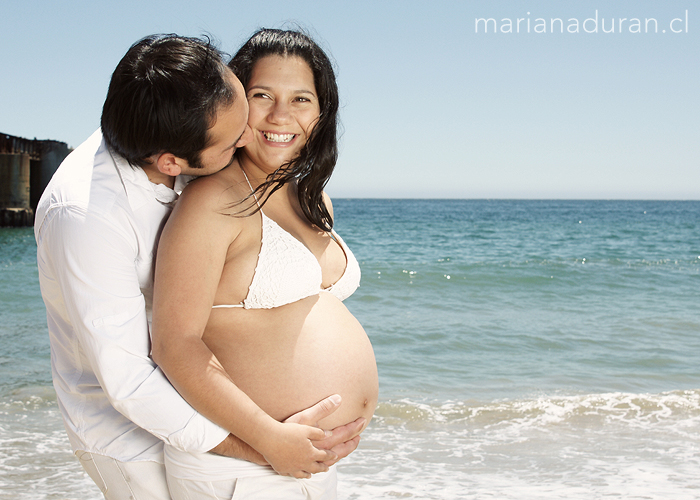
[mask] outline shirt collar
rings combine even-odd
[[[177,200],[180,194],[189,181],[193,179],[193,176],[185,175],[177,176],[175,179],[174,190],[162,184],[155,184],[150,181],[145,171],[141,167],[131,165],[121,156],[110,150],[110,152],[127,193],[130,206],[133,210],[137,210],[153,199],[164,205],[172,206]]]

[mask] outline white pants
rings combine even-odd
[[[306,500],[336,500],[337,480],[336,469],[334,465],[328,472],[315,474],[309,479],[299,479],[276,475],[248,476],[235,479],[218,481],[182,479],[168,476],[168,483],[174,500]]]
[[[242,460],[225,457],[210,453],[187,453],[166,444],[164,451],[164,458],[168,484],[173,500],[336,500],[337,482],[336,465],[332,466],[328,472],[314,474],[310,479],[299,479],[277,475],[270,466],[263,466]]]
[[[121,462],[109,457],[78,450],[75,454],[88,474],[102,492],[106,500],[171,500],[167,485],[164,465],[159,463],[150,461],[134,462]]]

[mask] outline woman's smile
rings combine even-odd
[[[269,145],[286,146],[290,145],[298,135],[291,133],[282,133],[266,131],[260,132],[265,138],[268,143],[272,143]]]

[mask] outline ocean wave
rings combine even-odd
[[[428,402],[404,399],[384,402],[379,405],[374,419],[363,435],[359,450],[340,463],[339,498],[360,500],[378,498],[539,500],[564,498],[586,500],[612,497],[632,499],[660,500],[669,498],[693,500],[698,498],[700,483],[697,472],[700,465],[700,389],[652,394],[616,393],[542,396],[489,402],[467,401]]]
[[[99,490],[89,479],[72,453],[57,404],[54,389],[50,386],[28,386],[9,391],[0,398],[0,498],[11,498],[19,500],[59,498],[67,500],[74,499],[96,500],[101,497]]]
[[[564,396],[541,396],[529,399],[504,400],[485,403],[474,401],[450,401],[438,403],[419,402],[406,399],[381,402],[376,410],[375,419],[379,425],[399,427],[424,425],[426,429],[435,425],[468,425],[473,428],[489,428],[509,425],[513,426],[546,428],[551,425],[567,424],[578,425],[605,425],[615,422],[642,427],[667,422],[679,421],[700,423],[700,389],[667,392],[655,394],[638,394],[621,392]]]
[[[48,385],[32,385],[10,390],[0,396],[0,415],[43,410],[47,408],[52,408],[57,406],[56,394],[52,386]]]

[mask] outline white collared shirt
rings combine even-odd
[[[152,184],[141,168],[130,166],[125,160],[108,149],[99,130],[62,162],[40,199],[35,218],[38,268],[42,295],[46,306],[54,387],[72,448],[106,455],[121,461],[154,460],[162,463],[163,441],[183,451],[207,452],[224,440],[229,433],[197,413],[176,391],[150,357],[149,325],[153,286],[153,265],[157,240],[178,193],[165,186]]]

